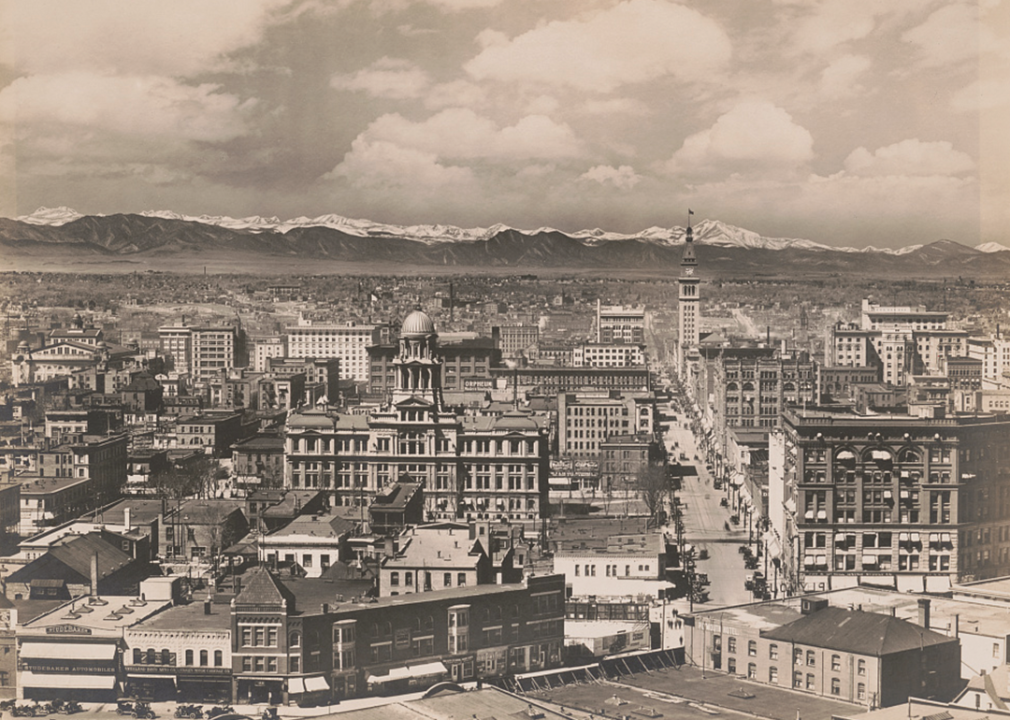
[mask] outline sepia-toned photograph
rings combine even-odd
[[[0,716],[222,720],[512,720],[1010,720],[1010,3],[995,0],[0,0],[0,636]]]

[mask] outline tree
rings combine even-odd
[[[665,466],[661,465],[648,464],[641,468],[636,477],[636,489],[639,497],[645,504],[651,518],[658,519],[660,513],[664,508],[664,501],[669,492],[669,482]]]
[[[220,467],[217,461],[209,456],[200,456],[181,465],[171,464],[165,469],[152,475],[151,481],[157,495],[164,498],[178,500],[192,496],[209,497],[213,491]]]

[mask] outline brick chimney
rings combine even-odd
[[[91,595],[94,597],[98,597],[98,553],[94,552],[91,557],[90,562]]]
[[[918,599],[918,624],[927,630],[930,629],[931,609],[931,602],[928,598]]]

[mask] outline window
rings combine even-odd
[[[755,640],[749,640],[748,643],[748,656],[755,657],[757,656],[757,644]]]
[[[757,679],[757,665],[754,663],[748,663],[747,676],[750,679]]]
[[[466,573],[460,571],[457,575],[457,586],[466,586]]]
[[[733,636],[727,636],[727,652],[732,653],[736,653],[736,638]]]
[[[778,672],[777,667],[773,666],[769,668],[769,682],[773,684],[778,684]]]
[[[857,683],[857,700],[865,700],[866,696],[865,683]]]
[[[185,652],[185,662],[186,666],[193,666],[194,662],[194,651],[191,649],[187,649]]]
[[[840,682],[839,678],[836,677],[831,679],[831,695],[840,695],[841,689]]]
[[[803,650],[798,648],[794,650],[794,665],[803,665]]]
[[[161,658],[160,663],[163,665],[168,665],[172,664],[171,659],[171,652],[167,649],[163,649],[161,652]]]
[[[815,675],[807,673],[806,678],[806,690],[815,690]]]
[[[866,676],[866,660],[860,659],[857,663],[857,674],[860,676]]]
[[[223,667],[223,652],[220,650],[214,650],[214,667]]]
[[[452,574],[448,572],[444,574],[443,581],[444,587],[452,587]]]
[[[809,649],[806,653],[806,665],[812,667],[816,665],[816,659],[815,652]]]
[[[729,658],[727,662],[727,672],[731,674],[736,673],[736,662],[735,658]]]
[[[408,571],[404,573],[404,582],[407,587],[413,587],[413,579],[414,577],[412,572]]]
[[[400,580],[399,572],[395,571],[390,573],[390,586],[399,586]]]
[[[137,665],[142,664],[141,650],[138,648],[133,648],[133,664]]]
[[[292,632],[289,636],[289,642],[288,640],[289,647],[294,648],[298,648],[301,644],[301,638],[300,633],[296,632]]]
[[[832,671],[839,671],[841,667],[841,660],[839,655],[833,654],[831,657],[831,667]]]
[[[208,664],[208,652],[205,648],[200,651],[200,666],[205,668]]]
[[[769,659],[774,660],[779,660],[778,648],[777,644],[771,644],[769,647]]]

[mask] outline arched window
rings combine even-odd
[[[920,461],[920,457],[917,451],[910,448],[904,448],[899,453],[899,462],[906,463],[916,463]]]
[[[156,652],[153,648],[149,648],[146,652],[146,664],[152,665],[156,664]]]
[[[731,382],[726,385],[726,390],[731,392],[736,391],[738,390],[738,386],[736,382]]]
[[[219,649],[214,651],[214,667],[222,667],[223,663],[223,652]]]
[[[301,637],[300,633],[296,632],[292,632],[289,636],[289,647],[301,647]]]
[[[187,649],[185,652],[185,662],[186,666],[193,666],[194,662],[194,651],[191,649]]]
[[[208,652],[205,648],[200,651],[200,666],[205,668],[208,664]]]
[[[746,392],[750,392],[754,391],[754,387],[753,383],[749,382],[745,382],[747,383],[744,383],[742,389]]]
[[[166,666],[171,664],[171,654],[169,649],[161,649],[161,664]]]
[[[142,659],[142,651],[138,648],[133,648],[133,664],[137,665],[142,664],[143,660]]]

